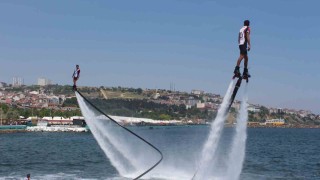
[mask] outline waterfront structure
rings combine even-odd
[[[283,119],[273,119],[269,120],[266,120],[265,124],[268,125],[284,125],[285,124],[285,120]]]
[[[39,121],[38,119],[37,126],[42,127],[47,127],[48,125],[48,120],[44,119],[40,119]]]
[[[54,116],[56,117],[43,117],[42,120],[45,120],[49,123],[47,124],[54,125],[72,125],[73,123],[73,119],[71,118],[66,118],[58,116]]]

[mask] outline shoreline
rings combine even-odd
[[[264,128],[268,129],[268,128],[287,129],[320,129],[320,126],[310,125],[292,125],[274,126],[270,126],[252,125],[248,125],[247,128]],[[24,133],[28,132],[32,133],[37,132],[47,132],[58,133],[62,132],[75,133],[86,133],[90,132],[90,130],[85,132],[81,131],[77,132],[79,131],[31,131],[26,128],[27,129],[4,129],[0,130],[0,134],[20,133]],[[158,125],[148,126],[150,125],[142,126],[125,126],[128,127],[147,127],[151,129],[153,129],[156,127],[184,127],[188,126],[190,127],[211,126],[208,124],[187,124],[185,125],[169,125],[171,126],[165,125]],[[233,128],[237,125],[233,125],[227,124],[224,126],[227,128]]]

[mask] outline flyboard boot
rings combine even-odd
[[[241,75],[240,71],[240,67],[238,66],[236,66],[234,72],[233,80],[235,78],[239,78]]]
[[[73,85],[73,91],[77,91],[77,89],[76,85]]]

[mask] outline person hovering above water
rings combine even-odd
[[[244,65],[243,78],[246,79],[250,78],[251,76],[248,71],[248,50],[249,52],[251,48],[250,35],[251,30],[249,26],[250,26],[250,22],[249,20],[245,20],[244,23],[244,25],[240,30],[238,38],[238,42],[240,51],[240,55],[237,61],[237,64],[234,71],[234,77],[239,77],[241,76],[240,69],[240,65],[242,60],[244,59]]]
[[[72,78],[73,76],[73,81],[74,85],[73,86],[73,90],[77,91],[75,90],[77,90],[77,87],[76,83],[80,76],[80,70],[79,65],[76,65],[76,70],[75,68]]]

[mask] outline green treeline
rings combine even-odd
[[[129,100],[123,99],[107,99],[109,100],[101,99],[92,99],[91,102],[106,113],[112,115],[132,117],[150,118],[160,120],[168,120],[175,119],[177,120],[185,118],[188,119],[208,119],[213,117],[213,114],[208,112],[207,110],[202,111],[194,107],[190,109],[186,109],[186,105],[170,105],[155,103],[151,101],[145,100],[133,99]]]
[[[77,98],[75,97],[71,97],[73,98],[67,98],[64,102],[62,106],[65,107],[78,107],[78,105]]]
[[[43,108],[42,109],[28,108],[21,108],[14,106],[9,106],[5,104],[0,104],[0,115],[2,118],[3,119],[8,119],[12,120],[19,119],[19,116],[24,116],[25,118],[33,116],[43,117],[48,116],[52,117],[53,116],[60,116],[68,118],[68,117],[77,116],[81,116],[81,114],[80,110],[74,110],[66,111]]]

